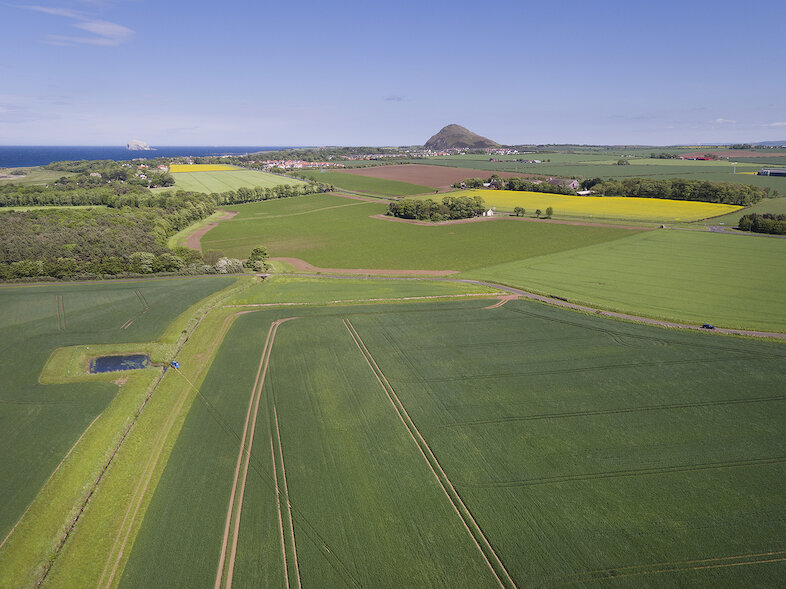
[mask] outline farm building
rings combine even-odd
[[[565,187],[575,190],[579,189],[579,182],[574,179],[563,179],[549,178],[548,183],[556,186]]]
[[[757,175],[768,176],[781,176],[786,177],[786,168],[771,168],[767,169],[763,169],[757,172]]]

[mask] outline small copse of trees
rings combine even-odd
[[[738,224],[738,230],[778,235],[786,235],[786,214],[776,214],[766,213],[762,214],[754,213],[742,216]]]
[[[394,217],[438,222],[439,221],[470,218],[482,215],[486,208],[484,200],[478,196],[470,197],[463,196],[459,197],[444,197],[439,204],[431,199],[405,199],[390,203],[386,214]]]

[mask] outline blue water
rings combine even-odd
[[[108,356],[98,357],[93,359],[90,364],[90,373],[98,373],[137,369],[142,369],[149,365],[150,359],[148,355],[139,354],[135,355],[128,355]]]
[[[155,146],[155,151],[131,151],[122,146],[0,146],[0,167],[9,168],[45,165],[55,161],[74,160],[97,160],[101,159],[122,160],[130,160],[136,158],[145,158],[187,156],[239,155],[288,148],[284,146]]]

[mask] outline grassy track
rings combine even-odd
[[[332,171],[308,171],[301,174],[311,179],[351,191],[391,196],[401,196],[425,193],[434,193],[435,187],[419,185],[403,182]]]
[[[118,396],[117,374],[84,376],[84,360],[80,367],[69,366],[68,353],[59,356],[67,360],[58,366],[70,371],[59,376],[57,367],[41,377],[54,384],[40,385],[38,378],[48,357],[59,347],[90,344],[95,354],[127,346],[129,342],[155,340],[175,317],[193,303],[234,279],[212,278],[141,281],[118,281],[101,284],[4,287],[0,291],[0,350],[2,357],[0,364],[0,444],[3,448],[0,467],[7,475],[0,479],[0,493],[4,499],[0,508],[0,543],[5,540],[10,530],[19,523],[0,550],[2,569],[0,587],[26,585],[49,556],[71,512],[79,503],[84,490],[128,415],[133,411],[156,371],[151,369],[131,376]],[[69,468],[52,477],[52,473],[71,449]],[[150,307],[144,315],[137,291],[144,297]],[[139,317],[125,330],[119,328],[132,317]],[[74,444],[91,427],[78,448]],[[94,421],[101,412],[105,418]]]
[[[786,288],[786,269],[783,263],[786,252],[786,240],[762,236],[729,235],[688,231],[662,230],[632,236],[612,242],[490,267],[466,273],[471,277],[499,282],[617,311],[701,324],[707,322],[726,327],[755,329],[766,331],[786,331],[786,308],[782,294]]]
[[[224,207],[240,213],[232,219],[223,221],[202,238],[202,250],[217,250],[231,256],[245,258],[254,246],[265,243],[271,255],[301,258],[318,267],[339,268],[370,268],[445,270],[465,270],[615,239],[630,234],[628,230],[612,228],[580,227],[518,222],[514,220],[430,227],[369,218],[386,210],[385,205],[352,200],[327,194]]]
[[[263,388],[244,497],[233,576],[235,586],[296,586],[298,577],[304,586],[500,586],[477,544],[458,512],[463,504],[498,559],[497,576],[507,570],[516,586],[595,585],[616,578],[660,587],[682,581],[697,586],[773,586],[784,573],[783,520],[786,504],[780,489],[786,467],[783,345],[652,328],[606,320],[518,300],[489,311],[481,301],[298,310],[299,319],[279,326]],[[243,424],[267,331],[273,321],[293,315],[289,309],[245,314],[229,334],[184,425],[131,554],[120,586],[206,586],[214,583]]]
[[[180,172],[173,174],[176,189],[207,193],[231,191],[241,187],[270,187],[278,185],[297,185],[303,182],[288,177],[252,170],[236,170],[189,172]]]

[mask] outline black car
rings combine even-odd
[[[715,329],[715,327],[713,325],[705,323],[705,324],[702,325],[702,328],[707,329]]]

